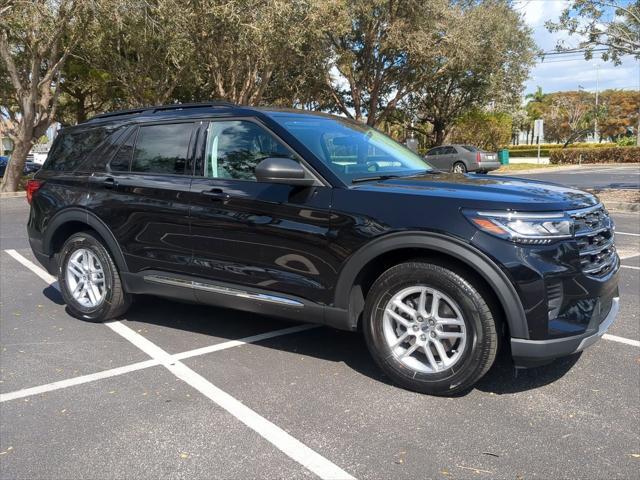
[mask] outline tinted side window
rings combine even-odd
[[[61,133],[56,140],[52,149],[49,154],[47,159],[43,166],[43,169],[61,171],[72,171],[85,160],[85,158],[103,142],[110,132],[104,127],[100,127],[92,129],[76,132]]]
[[[193,127],[192,123],[153,125],[139,127],[131,170],[135,172],[144,172],[166,174],[184,174],[190,140]]]
[[[455,154],[457,153],[455,148],[451,146],[445,148],[445,154]]]
[[[137,128],[133,128],[128,134],[126,138],[109,164],[109,169],[112,171],[129,171],[134,148],[134,144],[136,137]]]
[[[211,178],[221,178],[247,180],[255,180],[254,168],[262,160],[269,157],[283,157],[297,159],[290,151],[267,131],[255,123],[248,121],[218,121],[211,122],[208,129],[205,159],[205,168],[204,175]]]

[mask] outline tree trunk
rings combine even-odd
[[[14,140],[14,149],[12,153],[11,158],[8,164],[0,186],[0,192],[13,192],[17,191],[21,177],[22,177],[27,156],[32,146],[32,141],[26,141],[22,138],[18,138]]]
[[[444,122],[440,120],[433,121],[433,131],[435,135],[435,147],[443,144],[446,137],[446,126]]]

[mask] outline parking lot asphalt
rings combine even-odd
[[[578,166],[574,169],[556,171],[550,170],[546,170],[542,172],[520,173],[516,172],[508,173],[509,176],[520,177],[530,179],[567,185],[583,189],[587,188],[592,189],[617,188],[620,189],[640,189],[640,166],[636,165],[622,165],[600,166],[592,166],[584,165]]]
[[[636,478],[640,465],[640,224],[638,214],[616,214],[617,244],[624,265],[620,272],[621,312],[609,335],[584,352],[546,366],[516,373],[504,354],[474,390],[455,398],[430,397],[402,390],[390,384],[374,365],[359,334],[301,325],[256,315],[141,296],[122,320],[109,325],[85,323],[68,316],[53,280],[35,264],[23,229],[28,209],[25,199],[2,199],[0,207],[0,479],[105,478],[370,478],[374,479],[433,478],[451,479],[516,478]]]

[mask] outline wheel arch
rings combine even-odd
[[[510,335],[521,338],[529,338],[526,317],[521,303],[513,286],[505,274],[491,259],[474,247],[455,238],[440,234],[425,232],[404,232],[387,235],[366,245],[352,255],[342,269],[335,289],[334,306],[348,311],[348,329],[352,330],[356,329],[360,315],[363,311],[366,292],[363,288],[362,281],[366,278],[368,273],[386,269],[387,265],[420,257],[431,256],[441,262],[451,261],[455,264],[462,265],[485,283],[497,300],[504,316]],[[371,283],[378,277],[372,278],[368,276]]]
[[[74,233],[87,229],[95,231],[113,257],[114,261],[120,272],[129,272],[122,252],[115,237],[109,228],[101,219],[91,212],[81,208],[72,207],[63,210],[55,215],[50,221],[47,227],[43,240],[43,246],[44,252],[47,256],[52,257],[57,254],[67,238]]]

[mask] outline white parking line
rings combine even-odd
[[[247,426],[259,434],[292,459],[323,479],[355,479],[352,476],[289,434],[210,382],[206,379],[165,351],[144,337],[120,322],[116,321],[104,324],[164,366],[177,377],[185,382],[231,414]]]
[[[113,377],[159,365],[160,363],[154,359],[145,361],[81,376],[63,380],[39,386],[22,389],[4,394],[0,394],[0,403],[8,401],[27,397],[92,382],[99,380]],[[220,343],[188,351],[183,352],[173,355],[175,359],[185,359],[240,346],[255,343],[264,340],[317,328],[320,326],[316,325],[301,325],[293,327],[276,330],[243,338]]]
[[[615,231],[615,235],[620,235],[633,236],[640,237],[640,234],[624,232]]]
[[[621,265],[621,268],[624,268],[636,270],[640,270],[640,267],[625,265]]]
[[[640,341],[630,339],[609,334],[604,334],[602,338],[606,340],[614,341],[632,346],[639,347],[640,347]]]
[[[24,389],[4,394],[0,394],[0,403],[8,401],[45,393],[57,390],[87,383],[128,373],[159,365],[159,362],[155,360],[149,360],[95,373],[72,378],[34,387]]]
[[[214,402],[264,438],[288,456],[321,478],[328,480],[355,480],[354,477],[242,403],[213,384],[181,362],[177,357],[172,355],[120,322],[116,321],[104,324],[151,357],[148,361],[50,384],[1,395],[0,402],[49,391],[113,376],[161,364],[175,375]],[[210,346],[181,353],[179,358],[185,358],[234,347],[276,336],[276,332],[268,332],[243,339]],[[56,279],[14,250],[5,250],[8,254],[48,283],[53,284]],[[281,330],[280,334],[292,333],[316,327],[312,325],[303,325]]]
[[[9,249],[4,251],[17,261],[30,270],[46,282],[57,288],[57,279],[40,267],[36,265],[13,249]]]

